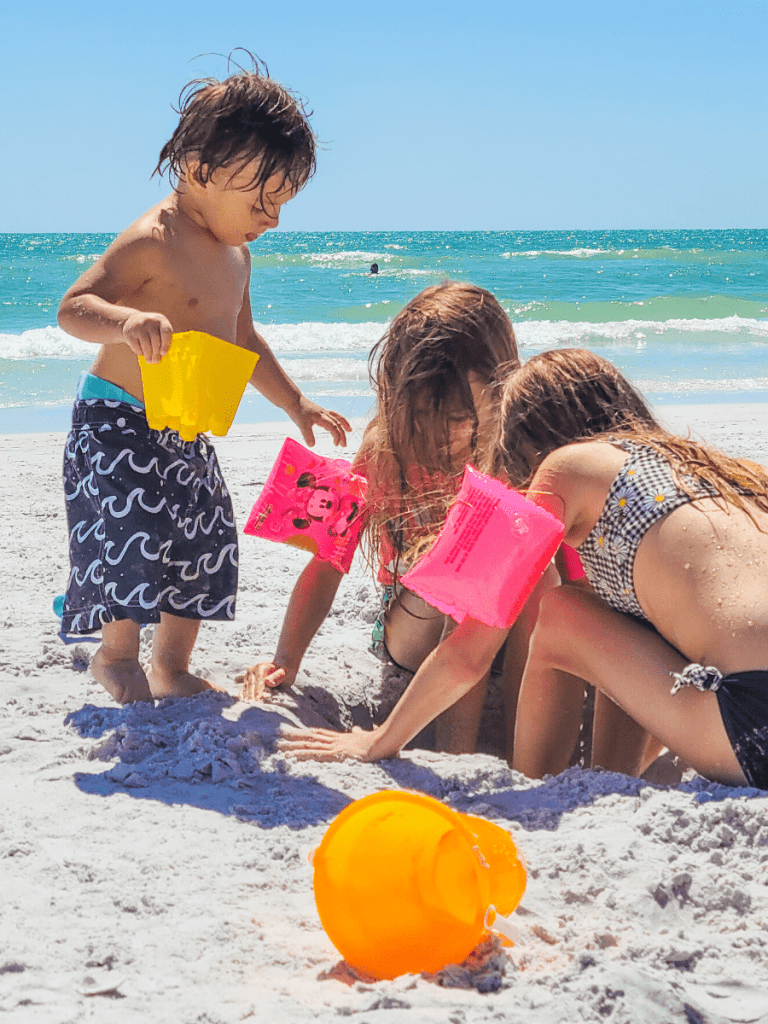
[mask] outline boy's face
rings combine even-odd
[[[295,195],[295,190],[278,175],[268,179],[263,190],[251,187],[259,166],[254,161],[233,175],[227,168],[218,168],[204,185],[196,181],[196,190],[200,199],[200,212],[204,218],[208,229],[222,243],[233,246],[238,246],[253,241],[269,229],[277,227],[282,206]]]

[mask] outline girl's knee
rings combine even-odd
[[[584,605],[582,593],[565,585],[548,591],[542,595],[538,610],[538,615],[531,639],[530,650],[531,656],[554,667],[565,670],[571,670],[568,654],[583,632],[586,609]]]

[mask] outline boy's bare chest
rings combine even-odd
[[[142,305],[156,309],[167,316],[176,332],[191,330],[202,330],[231,341],[235,339],[237,321],[248,280],[248,267],[242,255],[236,250],[225,253],[204,250],[201,254],[175,253],[170,254],[162,273],[147,281]]]

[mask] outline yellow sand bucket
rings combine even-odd
[[[139,356],[148,424],[153,429],[173,428],[187,441],[193,441],[198,433],[209,431],[221,437],[227,433],[232,423],[246,385],[259,358],[257,354],[200,331],[174,333],[169,351],[158,364],[149,364]]]
[[[313,856],[315,901],[321,921],[331,941],[350,965],[376,979],[390,979],[405,973],[434,972],[448,964],[463,962],[489,927],[494,927],[494,911],[506,917],[517,907],[526,886],[526,868],[509,834],[489,821],[453,811],[435,799],[420,794],[385,790],[352,803],[335,818]]]

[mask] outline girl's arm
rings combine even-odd
[[[329,563],[315,556],[307,565],[296,582],[285,615],[275,655],[271,661],[256,664],[234,679],[242,686],[238,696],[244,700],[260,700],[267,688],[290,687],[295,679],[309,645],[330,611],[343,574]],[[352,469],[359,475],[367,477],[367,451],[375,421],[367,425],[360,449],[352,462]],[[377,494],[369,480],[368,505],[377,499]]]
[[[272,661],[257,663],[235,679],[241,686],[239,697],[244,700],[258,700],[265,694],[265,687],[272,688],[279,686],[287,688],[293,684],[308,646],[330,611],[343,574],[329,563],[315,556],[304,569],[294,587],[284,619],[275,655]]]
[[[467,617],[424,661],[386,721],[374,731],[353,730],[349,734],[320,729],[302,730],[286,730],[277,748],[301,758],[334,759],[346,756],[371,761],[394,756],[431,721],[467,693],[490,669],[494,658],[510,631],[489,626]],[[550,566],[529,600],[529,604],[536,606],[542,593],[556,583],[556,571]]]
[[[322,729],[286,730],[278,745],[279,750],[293,754],[300,758],[329,759],[351,757],[366,761],[373,761],[393,756],[426,725],[470,690],[489,669],[508,632],[466,618],[425,660],[383,725],[371,731],[354,730],[348,734]]]

